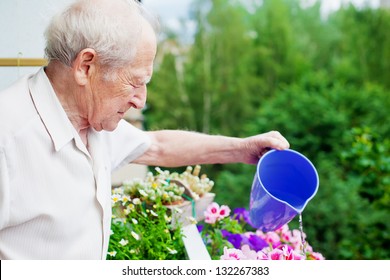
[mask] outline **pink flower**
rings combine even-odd
[[[214,202],[209,205],[204,213],[205,217],[205,222],[209,224],[214,224],[217,220],[219,216],[219,205],[216,203]]]
[[[259,230],[256,233],[257,235],[263,239],[268,243],[272,245],[273,249],[274,248],[278,247],[281,243],[281,239],[278,233],[276,232],[269,232],[265,233]]]
[[[224,253],[221,257],[221,260],[241,260],[246,259],[245,255],[243,253],[240,249],[230,248],[224,247]]]
[[[285,244],[282,248],[283,254],[285,260],[300,260],[305,259],[305,257],[295,251],[290,247],[286,245]]]
[[[289,229],[288,225],[286,224],[279,229],[275,231],[275,232],[279,233],[282,239],[287,242],[292,242],[293,238],[294,238],[291,231]]]
[[[294,229],[293,231],[292,229],[292,234],[294,238],[296,241],[300,241],[301,239],[301,235],[302,235],[300,230]],[[303,233],[303,238],[306,239],[306,235],[307,234]]]
[[[289,232],[290,231],[289,228],[288,224],[285,224],[279,228],[275,230],[275,232],[282,235]]]
[[[315,260],[325,260],[324,256],[320,253],[316,252],[312,252],[308,257],[308,259]]]
[[[219,205],[215,202],[213,202],[207,207],[206,212],[212,215],[218,215],[219,211]]]
[[[257,253],[257,259],[260,260],[302,260],[306,258],[295,251],[290,247],[288,245],[284,245],[281,249],[278,248],[272,249],[268,247],[258,252]]]
[[[217,216],[209,215],[205,215],[205,223],[212,224],[214,224],[217,220],[218,217]]]
[[[229,207],[225,205],[222,205],[219,210],[219,215],[220,219],[222,219],[230,215],[230,211],[231,211]]]
[[[243,253],[247,260],[256,260],[257,258],[257,252],[253,250],[250,249],[249,245],[246,244],[241,247],[242,254]]]
[[[284,258],[284,252],[282,250],[278,249],[275,249],[271,250],[268,254],[268,259],[271,260],[283,260]]]
[[[266,249],[264,249],[262,250],[257,252],[257,259],[260,260],[268,260],[268,254]]]
[[[225,205],[220,206],[215,202],[214,202],[209,205],[204,213],[205,217],[205,222],[209,224],[213,224],[218,221],[230,215],[230,211],[231,211],[229,207]]]
[[[313,249],[311,245],[309,245],[306,241],[305,246],[305,251],[310,253],[313,252]],[[300,248],[302,247],[300,243],[299,249],[302,249]]]
[[[249,246],[247,245],[243,245],[241,249],[230,248],[224,247],[224,253],[221,257],[221,260],[255,260],[257,259],[257,255],[256,251],[251,250]]]

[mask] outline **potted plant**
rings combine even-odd
[[[214,184],[206,175],[200,175],[201,166],[189,167],[182,173],[164,171],[157,167],[155,174],[149,172],[144,180],[136,179],[124,182],[122,186],[112,189],[112,207],[113,211],[112,230],[107,259],[150,260],[211,259],[220,260],[232,259],[237,260],[262,260],[266,259],[281,260],[299,260],[303,259],[320,260],[325,258],[320,253],[315,252],[308,242],[301,242],[306,238],[302,230],[290,230],[287,224],[274,231],[265,233],[253,227],[250,222],[248,210],[241,208],[236,209],[232,212],[227,205],[220,205],[214,201],[215,194],[210,192]]]
[[[213,200],[216,195],[210,192],[214,184],[206,175],[200,175],[201,166],[189,167],[182,173],[164,171],[157,167],[155,169],[156,173],[149,172],[144,180],[137,178],[126,181],[119,187],[112,189],[112,202],[113,216],[111,228],[112,232],[109,245],[108,259],[185,259],[187,255],[183,241],[184,236],[183,227],[191,224],[195,224],[204,218],[204,210]]]

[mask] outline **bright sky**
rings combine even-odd
[[[188,18],[188,12],[189,4],[194,0],[142,0],[146,7],[147,7],[155,14],[161,17],[162,22],[174,30],[180,30],[180,24],[179,19]],[[324,15],[330,12],[338,9],[343,4],[352,3],[357,6],[360,7],[364,5],[369,5],[373,7],[378,7],[380,0],[322,0],[322,10]],[[309,5],[313,4],[317,0],[302,0],[303,4]],[[243,1],[248,1],[261,2],[261,0],[240,0]]]
[[[7,0],[0,0],[0,33],[4,39],[0,45],[0,57],[43,57],[44,41],[43,32],[49,20],[54,12],[73,1],[74,0]],[[197,0],[141,0],[152,12],[160,17],[163,24],[167,26],[174,31],[187,35],[190,41],[195,27],[194,23],[187,20],[184,30],[180,23],[180,19],[188,19],[189,4]],[[0,67],[0,90],[13,81],[22,75],[35,71],[35,67]],[[375,7],[379,5],[379,0],[322,0],[324,12],[338,9],[341,3],[352,2],[359,6],[365,3]],[[248,2],[260,2],[263,0],[238,0]],[[315,0],[302,0],[310,4]]]
[[[142,2],[151,12],[159,17],[163,27],[166,27],[177,33],[181,34],[181,40],[189,42],[193,39],[192,36],[196,28],[195,22],[188,20],[189,6],[195,0],[142,0]],[[357,7],[366,6],[378,7],[380,0],[301,0],[303,6],[309,6],[318,1],[322,1],[322,15],[325,17],[331,12],[339,9],[341,5],[352,3]],[[237,0],[249,3],[260,3],[264,0]],[[186,19],[183,23],[182,19]]]

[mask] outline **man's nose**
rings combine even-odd
[[[130,102],[134,105],[136,109],[141,109],[145,107],[147,96],[147,86],[145,85],[142,86],[136,89],[136,91],[131,101]]]

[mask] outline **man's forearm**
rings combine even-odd
[[[196,132],[173,130],[161,130],[148,133],[152,139],[152,143],[147,152],[135,161],[135,163],[158,166],[171,167],[199,164],[210,164],[236,162],[240,162],[240,152],[242,149],[243,140],[239,138],[230,137],[215,135],[208,135]]]

